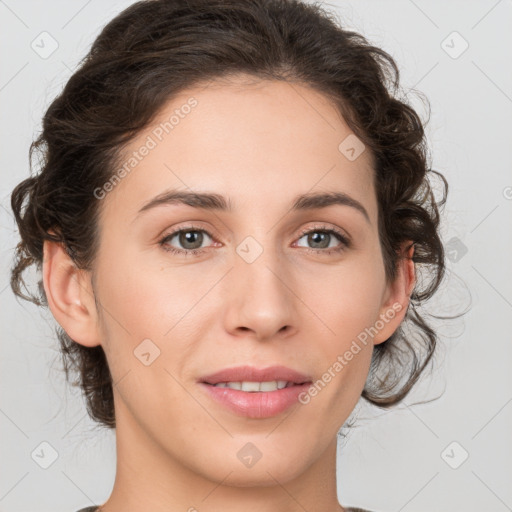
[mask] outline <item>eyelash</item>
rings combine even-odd
[[[335,253],[339,253],[351,247],[351,242],[343,233],[335,229],[324,226],[316,226],[312,229],[305,229],[300,234],[299,239],[308,234],[320,232],[334,235],[341,243],[340,247],[328,249],[315,249],[306,247],[302,248],[311,253],[318,254],[329,255]],[[183,249],[178,249],[171,246],[166,246],[166,242],[170,240],[177,234],[184,232],[192,232],[196,231],[206,233],[213,241],[214,238],[207,230],[193,226],[188,226],[177,230],[165,235],[159,242],[160,246],[167,252],[187,256],[199,256],[207,250],[205,249],[191,249],[187,250]]]

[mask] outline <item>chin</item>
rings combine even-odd
[[[274,446],[268,439],[258,444],[262,449],[257,449],[258,441],[241,441],[235,437],[233,441],[234,449],[225,449],[211,455],[208,461],[208,467],[202,467],[201,471],[207,478],[216,481],[222,480],[223,484],[235,487],[249,487],[258,486],[263,487],[276,485],[276,479],[279,483],[284,484],[300,476],[314,461],[314,457],[308,460],[309,454],[305,451],[298,452],[296,448],[301,443],[294,443],[289,446],[281,444]],[[232,455],[227,455],[230,451]]]

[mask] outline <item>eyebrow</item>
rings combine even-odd
[[[137,217],[143,212],[159,206],[173,204],[184,204],[195,208],[207,210],[232,212],[233,210],[231,201],[223,196],[215,193],[204,193],[184,191],[170,190],[162,193],[150,200],[141,207],[136,216]],[[361,213],[369,224],[371,224],[368,212],[361,203],[347,194],[342,192],[315,192],[300,195],[295,198],[292,205],[291,210],[296,211],[304,211],[329,207],[332,205],[340,205],[352,207]]]

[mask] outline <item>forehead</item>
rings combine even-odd
[[[231,79],[201,84],[184,91],[168,101],[146,128],[137,135],[123,151],[120,162],[127,172],[106,198],[103,205],[105,212],[114,205],[128,217],[133,217],[140,207],[150,199],[168,189],[216,192],[228,197],[234,211],[273,214],[292,198],[308,192],[333,190],[347,193],[365,205],[372,218],[376,213],[373,180],[372,157],[369,150],[363,150],[355,160],[347,158],[345,141],[354,136],[335,106],[322,94],[308,86],[282,81],[252,81]]]

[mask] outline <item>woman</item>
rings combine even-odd
[[[43,154],[42,172],[18,184],[11,197],[21,237],[11,283],[16,294],[50,308],[56,322],[67,371],[76,369],[91,418],[116,431],[117,467],[113,491],[104,505],[80,511],[124,512],[177,510],[356,511],[361,509],[340,505],[336,490],[336,437],[361,397],[380,408],[398,404],[412,388],[435,353],[436,335],[415,308],[435,293],[444,272],[444,254],[438,231],[439,207],[430,189],[423,125],[413,108],[394,97],[400,77],[392,57],[357,34],[343,29],[320,6],[288,0],[154,0],[135,3],[104,27],[82,64],[44,115],[43,132],[30,149]],[[40,298],[21,293],[22,272],[33,263],[42,271]],[[414,340],[401,329],[405,322],[415,325]],[[415,274],[420,265],[427,270],[420,283]]]

